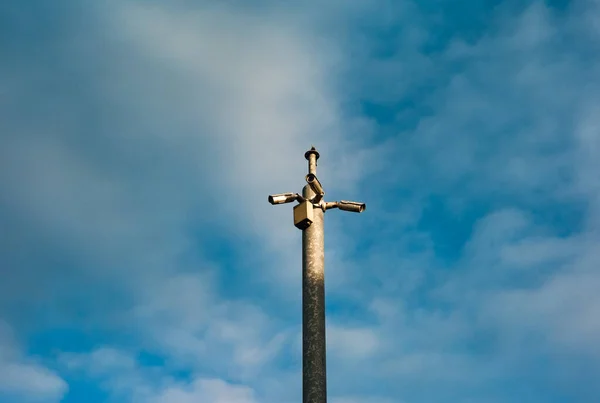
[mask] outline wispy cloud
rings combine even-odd
[[[19,347],[14,337],[12,330],[6,323],[0,321],[0,374],[0,398],[4,401],[41,402],[59,402],[68,390],[67,383],[55,372],[46,367],[33,357],[28,357]]]

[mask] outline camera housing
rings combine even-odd
[[[313,204],[309,201],[304,201],[294,207],[293,212],[294,224],[298,229],[303,230],[307,229],[313,222],[314,212],[314,208]]]
[[[295,193],[284,193],[280,194],[268,195],[268,201],[273,205],[279,204],[283,204],[293,202],[299,199],[299,194]]]
[[[320,182],[317,178],[315,174],[311,173],[308,173],[305,178],[307,183],[315,194],[316,194],[312,201],[316,204],[320,202],[323,197],[325,193],[323,187]]]
[[[364,211],[366,208],[366,204],[364,203],[349,201],[342,200],[338,202],[337,201],[337,206],[340,210],[354,212],[360,213]]]

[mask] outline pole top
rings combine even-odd
[[[311,149],[307,151],[304,155],[306,159],[306,160],[310,160],[310,155],[313,154],[316,156],[316,159],[319,159],[320,155],[319,153],[314,146],[311,146]]]

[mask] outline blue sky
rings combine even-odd
[[[193,1],[21,2],[8,0],[0,3],[0,402],[286,403],[299,401],[301,395],[300,232],[292,225],[291,206],[269,206],[268,193],[300,191],[307,166],[302,154],[313,144],[320,150],[319,176],[330,200],[362,200],[369,206],[361,216],[335,211],[326,214],[326,264],[329,400],[334,403],[555,403],[600,401],[600,298],[599,245],[600,234],[600,4],[597,0],[565,1],[339,1]]]

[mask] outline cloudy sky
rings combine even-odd
[[[301,393],[301,234],[292,224],[291,206],[269,206],[268,193],[301,191],[306,171],[304,153],[313,143],[321,153],[319,173],[329,200],[362,200],[369,206],[361,216],[334,210],[326,214],[326,267],[329,399],[334,403],[552,403],[600,401],[600,249],[600,18],[599,0],[489,0],[454,2],[444,0],[216,1],[28,1],[0,1],[0,403],[192,403],[288,403],[300,401]]]

